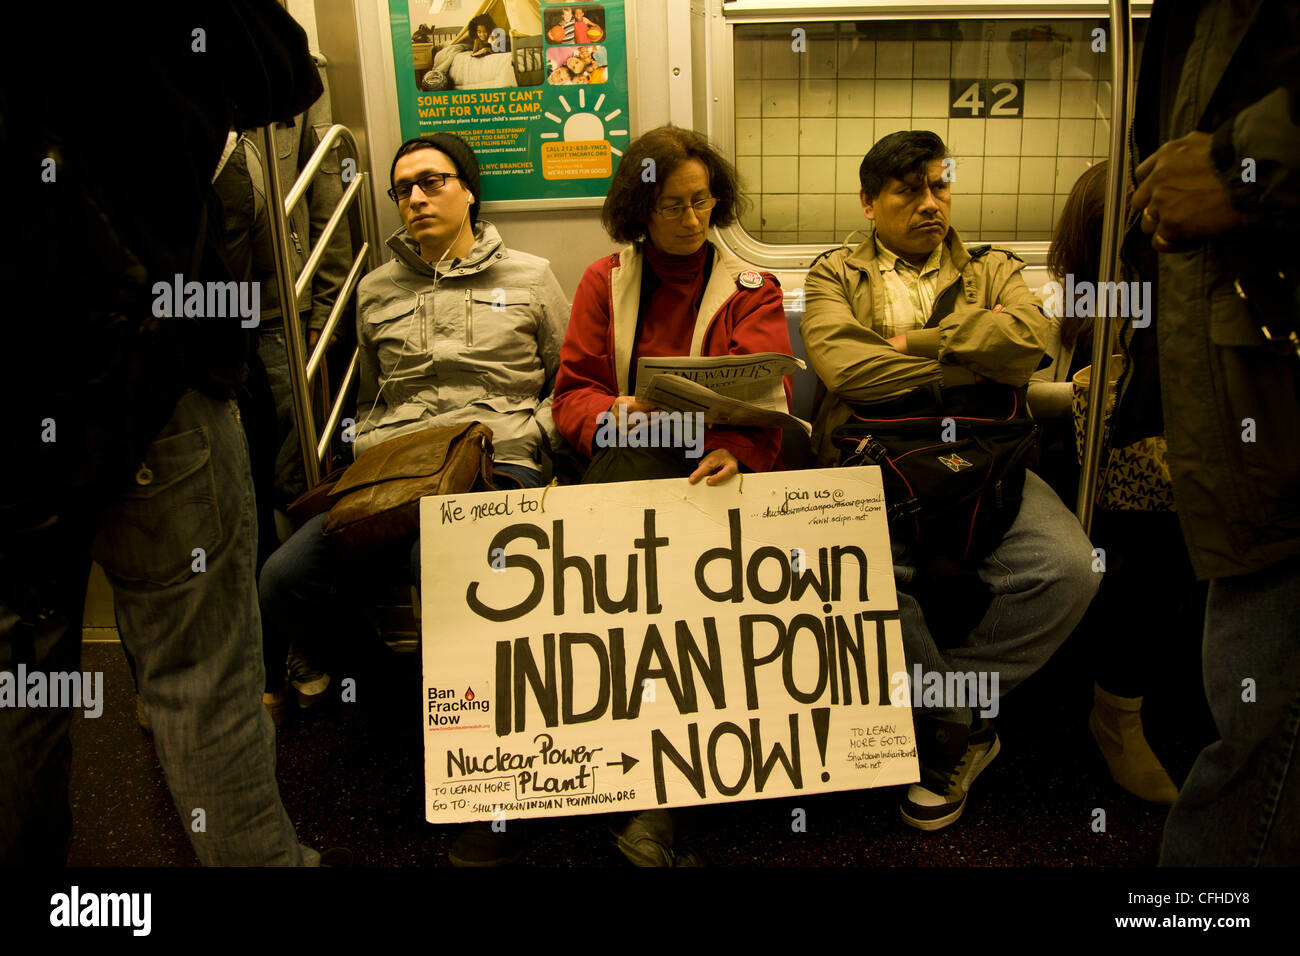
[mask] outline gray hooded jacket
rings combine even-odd
[[[475,243],[465,259],[444,261],[438,270],[420,257],[418,245],[402,228],[387,241],[397,256],[361,280],[358,295],[359,388],[356,421],[356,455],[380,442],[417,430],[479,421],[492,429],[496,462],[538,468],[543,437],[558,448],[559,439],[551,414],[551,395],[571,306],[545,259],[506,248],[493,224],[480,219],[474,229]]]

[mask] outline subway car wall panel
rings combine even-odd
[[[5,201],[5,288],[13,290],[12,367],[2,386],[18,440],[0,508],[0,860],[14,894],[37,893],[15,921],[179,936],[173,893],[205,887],[214,917],[238,891],[218,867],[459,868],[891,868],[901,911],[921,915],[928,889],[970,914],[996,891],[1058,902],[1082,927],[1242,928],[1277,897],[1272,868],[1300,865],[1294,702],[1300,698],[1300,529],[1288,491],[1300,477],[1300,300],[1278,238],[1294,231],[1300,3],[1038,2],[929,4],[715,0],[225,0],[186,13],[156,2],[103,30],[116,53],[95,68],[117,104],[88,118],[76,77],[54,58],[0,67],[0,140],[13,189]],[[57,24],[31,10],[9,31],[34,49],[61,43]],[[954,870],[995,867],[1010,885],[966,898]],[[401,889],[374,873],[348,890],[376,903]],[[255,926],[257,902],[229,925]]]

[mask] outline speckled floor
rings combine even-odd
[[[1088,643],[1076,635],[1041,673],[1004,700],[998,723],[1003,753],[979,779],[961,821],[942,831],[926,835],[903,826],[897,816],[898,790],[860,791],[792,800],[758,801],[704,809],[705,849],[711,865],[819,866],[1153,866],[1165,811],[1129,796],[1111,782],[1086,726],[1092,687]],[[281,796],[303,842],[316,847],[349,846],[362,867],[444,866],[457,828],[428,825],[423,818],[418,659],[413,655],[397,656],[383,692],[313,720],[291,720],[278,733]],[[102,718],[74,722],[73,794],[75,829],[68,863],[75,866],[195,866],[196,862],[169,796],[150,739],[137,726],[130,677],[117,644],[87,643],[82,667],[106,672],[106,705]],[[1150,741],[1177,782],[1183,779],[1200,749],[1214,734],[1199,687],[1199,635],[1189,633],[1165,681],[1149,693],[1144,715]],[[599,817],[576,817],[536,825],[537,842],[523,866],[627,866]],[[791,833],[792,808],[806,810],[807,832]],[[1106,810],[1106,831],[1093,831],[1093,809]]]

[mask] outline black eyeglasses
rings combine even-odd
[[[462,179],[456,174],[437,172],[425,176],[413,183],[407,182],[398,183],[386,192],[393,201],[398,202],[409,200],[413,189],[417,185],[426,196],[441,190],[448,179]]]

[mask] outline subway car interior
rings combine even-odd
[[[816,438],[830,389],[819,348],[850,347],[808,319],[850,250],[886,257],[884,201],[868,202],[864,159],[877,143],[910,130],[934,133],[943,153],[906,161],[923,173],[898,204],[928,190],[966,255],[994,262],[987,276],[1025,286],[1040,310],[1065,279],[1052,256],[1077,183],[1100,165],[1131,171],[1128,134],[1152,2],[852,2],[833,0],[606,0],[588,5],[532,0],[291,0],[281,5],[303,31],[324,92],[294,119],[231,132],[221,167],[245,172],[261,217],[244,235],[260,285],[260,318],[244,322],[276,395],[262,436],[241,404],[257,489],[255,525],[239,547],[256,545],[263,600],[270,570],[281,575],[311,492],[363,454],[371,414],[402,436],[439,386],[463,404],[504,414],[490,391],[496,372],[520,368],[498,317],[533,308],[520,322],[549,367],[544,390],[566,387],[591,315],[621,328],[592,271],[626,245],[609,227],[635,215],[605,201],[629,155],[645,173],[638,138],[667,126],[701,135],[734,173],[735,201],[720,196],[711,164],[706,192],[680,182],[700,161],[640,181],[678,205],[655,206],[648,234],[691,221],[709,229],[704,282],[725,261],[741,269],[727,294],[761,296],[799,366],[788,379],[789,413],[814,427],[783,424],[778,463],[757,468],[725,451],[740,472],[825,469]],[[1093,537],[1081,567],[1117,583],[1063,629],[1064,639],[998,703],[987,772],[962,764],[960,819],[925,822],[906,783],[763,793],[705,775],[698,750],[732,746],[705,736],[692,755],[676,729],[666,772],[701,796],[677,822],[676,864],[730,867],[1156,867],[1170,806],[1203,750],[1221,737],[1205,693],[1202,653],[1208,583],[1188,558],[1168,489],[1120,501],[1101,394],[1079,370],[1096,363],[1115,382],[1109,342],[1130,313],[1098,322],[1066,345],[1060,310],[1051,316],[1052,343],[1016,384],[1038,429],[1032,469],[1075,533]],[[460,597],[430,587],[457,564],[426,544],[421,556],[385,550],[327,593],[349,610],[310,628],[314,663],[289,648],[282,690],[268,685],[256,718],[274,729],[274,780],[287,818],[304,848],[347,848],[346,862],[361,867],[652,865],[608,813],[556,813],[447,815],[433,778],[461,759],[430,727],[439,681],[428,644],[455,641]],[[69,867],[191,867],[207,861],[194,834],[221,824],[179,796],[161,737],[185,701],[148,687],[156,653],[122,637],[148,617],[148,599],[117,593],[120,558],[97,539],[82,615],[79,671],[102,676],[102,706],[72,711]],[[959,648],[1006,597],[969,573],[919,582],[916,596],[936,648]],[[511,288],[472,288],[477,261],[469,245],[434,249],[418,206],[468,194],[456,215],[495,230],[513,268],[542,270]],[[1126,207],[1122,178],[1100,172],[1106,213],[1086,240],[1098,279],[1115,278]],[[872,276],[871,290],[930,312],[938,258]],[[563,505],[588,456],[572,442],[552,442],[539,477],[497,486],[544,487]],[[439,385],[397,408],[383,373],[386,349],[424,363]],[[515,651],[515,707],[555,682],[554,658]],[[527,832],[527,843],[502,854],[466,850],[457,840],[496,819]],[[461,710],[511,673],[509,640],[501,639],[479,691],[453,688]],[[230,628],[275,626],[246,583]],[[437,342],[441,319],[439,281],[454,286],[457,340]],[[211,573],[225,551],[186,547],[187,576]],[[408,139],[457,134],[479,168],[446,145],[406,150]],[[760,749],[755,720],[753,769],[780,780],[778,756]],[[601,522],[641,533],[641,516],[608,507]],[[153,458],[133,466],[132,495],[153,482]],[[499,335],[495,367],[463,359]],[[442,280],[414,289],[403,255]],[[813,780],[817,737],[805,730],[803,778]],[[509,693],[493,699],[498,735],[509,729]],[[602,774],[627,774],[633,756],[592,762]],[[502,426],[496,427],[497,464],[518,459]],[[257,486],[258,442],[271,449],[264,483]],[[745,779],[751,772],[746,730],[728,723],[742,744]],[[620,755],[613,723],[600,758]],[[229,236],[236,216],[217,176]],[[471,745],[489,754],[497,742],[484,730]],[[532,767],[531,756],[512,766],[497,746],[497,769]],[[425,499],[422,539],[438,514]],[[180,526],[181,510],[145,536]],[[601,511],[602,489],[590,489],[587,507]],[[568,421],[556,391],[555,428]],[[979,365],[962,382],[988,383]],[[1072,549],[1062,537],[1039,550]],[[175,314],[185,293],[176,275]]]

